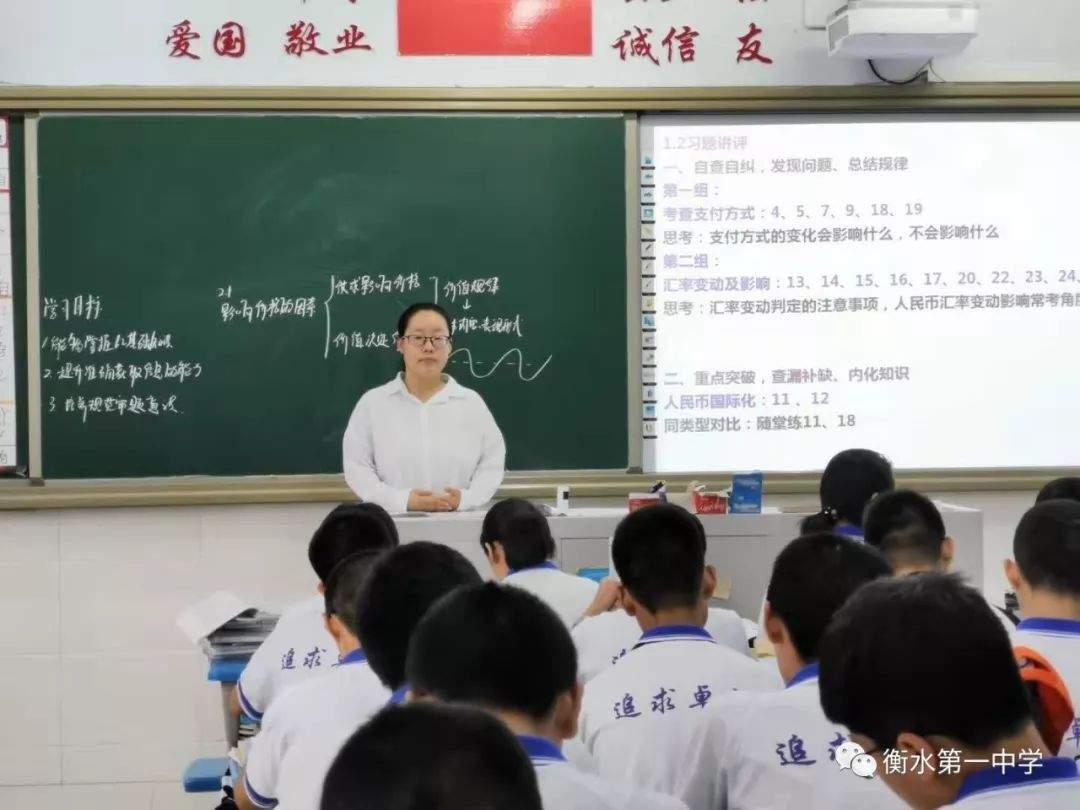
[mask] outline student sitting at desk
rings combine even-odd
[[[716,587],[716,570],[705,564],[706,538],[700,520],[675,504],[645,507],[624,518],[615,531],[611,556],[623,586],[625,608],[637,621],[644,634],[629,653],[586,685],[581,715],[581,739],[597,762],[599,775],[607,779],[677,796],[692,808],[702,808],[708,796],[715,795],[716,767],[701,768],[689,742],[708,702],[732,690],[774,689],[778,682],[772,670],[740,653],[717,644],[704,628],[708,614],[707,600]]]
[[[269,810],[277,805],[280,794],[279,783],[283,764],[294,747],[307,738],[319,739],[344,724],[354,729],[384,706],[390,694],[368,665],[356,634],[355,606],[366,578],[381,551],[365,551],[347,558],[337,565],[328,579],[325,591],[326,625],[338,648],[337,663],[319,676],[292,687],[279,697],[266,715],[262,729],[252,742],[242,780],[237,785],[235,796],[239,810]]]
[[[572,636],[578,655],[578,678],[584,685],[616,663],[630,651],[640,638],[641,630],[636,620],[622,609],[621,586],[617,586],[617,580],[607,580],[621,589],[615,595],[609,610],[583,618],[572,630]],[[744,623],[735,611],[723,608],[709,607],[705,628],[717,643],[749,656],[751,652]]]
[[[480,543],[495,579],[525,589],[540,598],[554,610],[568,627],[574,627],[583,617],[607,610],[611,601],[611,594],[599,594],[599,586],[591,580],[562,572],[554,560],[556,549],[547,519],[535,505],[525,499],[511,498],[496,503],[487,511],[482,526]]]
[[[865,541],[883,553],[897,577],[933,571],[946,572],[950,570],[955,553],[955,541],[947,535],[942,516],[936,505],[927,497],[909,490],[898,490],[877,495],[867,508],[864,519]],[[1016,623],[1003,607],[992,606],[1007,632],[1013,634]]]
[[[385,709],[347,741],[327,776],[320,810],[541,810],[541,800],[532,766],[509,730],[495,718],[474,708],[426,703]]]
[[[410,637],[417,624],[432,604],[456,588],[481,583],[480,577],[473,565],[456,550],[436,543],[420,541],[406,544],[386,553],[375,563],[359,596],[353,605],[355,630],[369,665],[389,694],[390,703],[402,703],[408,690],[405,678],[406,656]],[[336,718],[323,722],[318,734],[307,736],[292,749],[282,763],[278,797],[285,810],[317,810],[325,776],[345,740],[356,730],[358,723],[355,717],[343,712]]]
[[[821,477],[819,488],[821,511],[805,519],[801,527],[801,533],[806,534],[829,531],[859,539],[863,537],[863,517],[865,509],[875,495],[894,489],[895,485],[891,463],[881,454],[866,449],[849,449],[839,453],[830,460]]]
[[[582,688],[577,682],[574,646],[562,621],[547,605],[530,593],[514,587],[487,583],[455,591],[434,605],[414,631],[406,667],[413,700],[431,697],[441,701],[469,704],[490,711],[508,725],[528,753],[536,769],[545,810],[686,810],[686,806],[675,798],[639,790],[587,774],[566,761],[561,745],[576,735]]]
[[[818,692],[818,645],[832,616],[861,585],[891,573],[888,563],[876,550],[853,539],[824,533],[799,538],[788,544],[775,561],[769,586],[764,629],[775,647],[778,666],[787,688],[778,692],[734,693],[714,699],[705,711],[710,721],[697,730],[700,737],[693,746],[701,758],[701,769],[714,763],[719,772],[718,793],[707,805],[710,810],[783,810],[794,807],[852,810],[905,807],[880,782],[861,779],[835,765],[836,753],[848,739],[846,730],[827,720],[821,707]]]
[[[1016,530],[1014,540],[1014,558],[1005,562],[1006,577],[1018,595],[1022,620],[1017,626],[1012,641],[1019,654],[1027,659],[1026,668],[1035,666],[1036,657],[1040,658],[1053,669],[1062,682],[1073,710],[1073,717],[1067,717],[1060,745],[1055,746],[1062,755],[1080,759],[1080,694],[1080,503],[1072,500],[1048,500],[1039,503],[1024,515]]]
[[[1039,492],[1036,499],[1036,504],[1049,500],[1067,500],[1080,501],[1080,477],[1061,477],[1048,482]]]
[[[820,698],[827,718],[850,729],[852,738],[873,761],[861,763],[876,769],[876,775],[912,807],[927,810],[947,806],[963,810],[1053,810],[1080,807],[1080,779],[1071,758],[1052,758],[1036,728],[1008,637],[980,593],[947,574],[925,573],[914,576],[873,581],[856,592],[833,618],[819,646]]]
[[[343,504],[332,510],[314,533],[308,547],[308,559],[318,581],[316,594],[286,609],[274,629],[263,642],[245,667],[235,691],[232,707],[236,716],[242,711],[258,722],[282,691],[328,669],[336,661],[334,641],[327,631],[324,619],[326,579],[339,562],[356,552],[393,548],[399,543],[396,526],[385,510],[374,504]]]

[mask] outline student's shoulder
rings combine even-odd
[[[611,781],[580,770],[568,764],[540,766],[537,770],[545,807],[560,808],[588,808],[592,810],[687,810],[687,806],[677,798]]]
[[[326,674],[321,674],[285,687],[272,703],[263,718],[263,729],[276,728],[287,728],[295,724],[311,707],[319,702],[324,690],[323,679]]]
[[[575,639],[607,639],[614,634],[619,634],[620,639],[627,634],[641,633],[633,618],[621,610],[613,610],[582,619],[575,627],[572,634]]]
[[[599,584],[591,579],[568,572],[563,571],[559,571],[563,582],[568,588],[572,588],[579,592],[594,595],[599,588]]]
[[[718,644],[708,645],[706,649],[702,650],[702,655],[740,672],[757,673],[767,678],[772,672],[776,672],[776,666],[775,659],[756,659],[722,644]],[[776,680],[780,679],[777,673]]]
[[[317,621],[322,625],[322,616],[325,609],[325,600],[321,595],[315,594],[293,603],[283,609],[275,629],[279,628],[286,629],[295,624],[305,624]]]

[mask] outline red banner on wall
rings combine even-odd
[[[588,55],[592,53],[591,0],[398,0],[398,39],[400,55]]]

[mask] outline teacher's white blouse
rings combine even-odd
[[[461,490],[460,510],[476,508],[489,502],[504,478],[505,443],[497,424],[480,395],[460,385],[447,375],[445,387],[424,404],[408,391],[400,373],[393,380],[365,393],[354,408],[343,438],[343,468],[346,481],[360,499],[379,504],[391,513],[405,513],[410,491],[416,489],[440,492],[449,486]]]

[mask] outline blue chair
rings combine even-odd
[[[186,793],[216,793],[220,791],[222,786],[222,779],[229,767],[229,760],[226,756],[218,758],[205,758],[194,760],[185,768],[182,779],[183,788]]]

